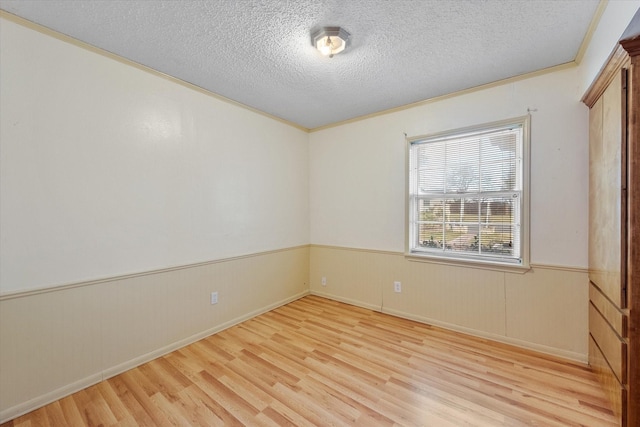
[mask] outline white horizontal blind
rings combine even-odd
[[[524,123],[518,123],[488,129],[423,139],[411,142],[410,149],[410,180],[409,191],[410,213],[409,248],[412,253],[461,258],[469,258],[504,263],[521,263],[522,245],[521,237],[523,201],[523,151]]]

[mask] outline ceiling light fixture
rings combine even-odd
[[[342,52],[345,48],[349,39],[350,35],[347,31],[340,27],[324,27],[319,30],[312,33],[311,38],[312,45],[323,55],[331,58],[336,54]]]

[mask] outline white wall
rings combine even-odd
[[[605,10],[595,31],[579,67],[579,75],[580,93],[583,94],[587,90],[606,61],[612,50],[640,6],[640,0],[610,0]]]
[[[308,244],[308,135],[303,131],[107,57],[2,19],[0,23],[0,216],[0,294],[213,260]]]
[[[572,68],[426,104],[398,112],[312,133],[310,139],[311,243],[318,244],[402,252],[404,248],[405,132],[411,137],[526,115],[528,108],[535,109],[531,121],[531,263],[587,267],[588,153],[586,145],[588,110],[581,102],[576,82],[577,68]]]
[[[222,329],[307,294],[309,269],[308,160],[308,133],[158,75],[0,17],[0,423]],[[218,291],[219,304],[210,305],[210,292]]]

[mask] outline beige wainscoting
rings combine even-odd
[[[309,246],[304,246],[242,257],[49,289],[0,296],[0,423],[180,347],[308,294]],[[210,305],[211,291],[219,291],[219,304]]]
[[[588,281],[586,269],[568,267],[534,265],[524,274],[434,263],[409,261],[400,253],[311,245],[310,290],[313,294],[419,321],[583,362],[587,362],[588,346]],[[394,293],[394,281],[401,281],[402,293]],[[322,286],[322,277],[326,277],[326,285]]]

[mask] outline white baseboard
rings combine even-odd
[[[359,307],[368,309],[379,312],[382,312],[382,307],[379,305],[370,304],[359,301],[330,294],[316,291],[312,290],[309,294],[321,297]]]
[[[0,424],[8,421],[46,405],[83,389],[96,384],[102,381],[102,373],[97,373],[67,385],[30,400],[8,408],[0,412]]]
[[[547,346],[513,338],[448,323],[429,318],[391,309],[385,308],[381,312],[391,315],[427,324],[477,337],[482,338],[531,350],[541,353],[585,364],[588,363],[588,355]]]
[[[112,367],[108,367],[97,373],[27,401],[6,409],[0,412],[0,424],[16,418],[83,389],[150,361],[209,336],[224,330],[269,311],[294,301],[308,295],[309,291],[304,291],[293,296],[237,317],[229,321],[158,349]]]
[[[402,318],[427,324],[477,337],[482,338],[531,350],[541,353],[584,364],[588,364],[588,355],[547,346],[496,334],[456,325],[430,318],[416,315],[392,309],[382,307],[354,300],[320,292],[312,291],[311,294],[363,308],[369,309]]]
[[[123,363],[107,369],[103,370],[103,379],[107,379],[155,359],[207,337],[236,325],[252,318],[299,299],[309,294],[308,290],[301,293],[253,311],[211,328],[148,353]]]

